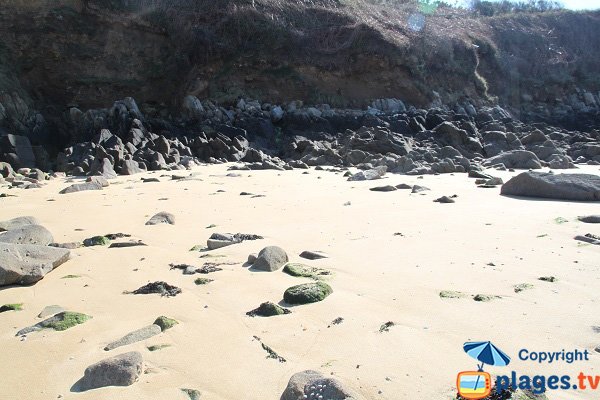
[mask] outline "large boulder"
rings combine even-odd
[[[52,235],[47,229],[40,225],[28,225],[10,230],[5,233],[0,233],[0,243],[25,244],[30,244],[46,246],[55,241]]]
[[[339,400],[363,400],[364,397],[356,393],[334,378],[326,377],[317,371],[308,370],[295,374],[291,377],[285,390],[279,400],[293,400],[316,399]]]
[[[146,225],[152,225],[167,224],[174,225],[175,223],[175,218],[173,214],[166,212],[160,212],[156,214],[151,218],[151,219],[146,222]]]
[[[504,164],[504,166],[508,168],[525,169],[538,169],[542,168],[540,161],[536,155],[532,152],[524,150],[512,150],[514,151],[509,151],[490,158],[483,165],[491,166],[497,164]]]
[[[0,221],[0,231],[6,231],[15,229],[29,225],[38,225],[39,223],[35,217],[31,216],[26,216],[22,217],[18,217],[8,220]]]
[[[97,182],[87,182],[83,183],[80,183],[74,184],[60,191],[59,194],[66,194],[78,192],[82,191],[95,190],[102,190],[102,187],[103,188],[101,184]]]
[[[264,248],[260,251],[256,260],[252,266],[255,269],[263,271],[267,271],[271,272],[279,269],[289,261],[287,254],[283,249],[277,246],[269,246]]]
[[[142,355],[138,352],[129,352],[110,358],[101,361],[86,368],[84,375],[77,383],[74,388],[78,391],[84,391],[109,386],[130,386],[138,380],[143,370],[143,360]]]
[[[0,286],[13,285],[13,284],[24,285],[32,284],[40,280],[48,273],[69,259],[70,253],[68,249],[41,246],[28,244],[22,244],[0,243]]]
[[[532,172],[530,171],[522,173],[506,182],[502,187],[501,194],[508,195],[545,198],[564,200],[587,201],[600,201],[600,176],[587,174],[556,174]]]

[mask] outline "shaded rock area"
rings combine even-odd
[[[138,352],[131,352],[108,358],[103,360],[86,368],[84,375],[71,389],[76,392],[85,391],[110,386],[129,386],[135,383],[139,378],[143,370],[143,360],[142,355]]]
[[[326,399],[331,400],[365,400],[365,398],[343,384],[335,378],[327,377],[320,373],[312,370],[307,370],[293,375],[290,379],[286,388],[280,398],[280,400]]]

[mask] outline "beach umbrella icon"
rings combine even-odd
[[[479,371],[483,371],[484,364],[495,366],[507,366],[510,362],[510,357],[503,352],[489,341],[483,342],[466,342],[463,346],[464,351],[473,358],[481,362],[478,366]]]

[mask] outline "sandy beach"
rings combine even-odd
[[[0,313],[2,399],[187,399],[182,387],[200,390],[203,399],[278,399],[294,372],[310,369],[335,377],[369,399],[454,399],[457,372],[475,369],[475,361],[462,352],[462,344],[467,341],[490,340],[510,354],[519,373],[556,374],[600,373],[600,354],[593,351],[600,341],[592,326],[597,326],[600,296],[599,247],[575,241],[574,236],[587,233],[599,234],[598,227],[577,221],[577,216],[598,213],[598,204],[505,197],[499,194],[499,188],[478,188],[465,173],[418,177],[389,174],[380,181],[348,182],[339,171],[233,171],[240,176],[228,176],[227,164],[196,167],[187,180],[172,180],[166,171],[113,179],[105,190],[58,195],[67,184],[64,178],[51,180],[41,189],[4,191],[17,197],[1,198],[0,220],[32,215],[53,233],[56,242],[72,242],[110,233],[127,233],[149,246],[128,248],[84,247],[71,250],[71,258],[33,286],[1,288],[0,303],[23,303],[23,311]],[[281,302],[284,291],[290,286],[312,281],[283,273],[250,271],[245,264],[248,255],[272,244],[284,248],[291,261],[327,269],[334,273],[324,278],[334,292],[322,302],[289,308],[293,313],[269,318],[250,318],[244,314],[266,301]],[[79,393],[70,391],[73,384],[81,378],[86,367],[104,358],[135,350],[144,354],[145,370],[138,383],[130,387],[110,387]],[[63,332],[44,330],[16,338],[16,331],[42,320],[35,317],[49,304],[91,315],[91,320]],[[161,314],[177,320],[179,324],[155,337],[107,352],[102,348],[127,333],[152,323]],[[517,353],[524,348],[537,351],[588,350],[592,353],[588,362],[541,364],[517,360]],[[257,233],[265,238],[206,252],[189,251],[195,245],[204,245],[212,233]],[[184,263],[200,267],[206,262],[226,263],[222,270],[205,276],[215,281],[199,286],[193,282],[199,275],[185,275],[168,264]],[[182,289],[178,297],[124,294],[152,281],[165,281]],[[368,190],[375,185],[424,185],[432,190],[417,195],[405,190],[383,193]],[[145,221],[161,210],[175,215],[175,225],[146,226]],[[551,391],[549,399],[593,399],[593,392]],[[329,258],[311,261],[297,256],[304,250],[324,252]],[[255,336],[287,361],[270,360]],[[440,196],[457,194],[456,204],[440,204],[432,201]],[[464,298],[440,298],[442,290],[462,291]],[[499,296],[486,303],[472,300],[476,294]],[[516,293],[514,285],[532,283],[531,289]],[[587,166],[575,171],[598,174],[598,167]],[[143,183],[139,177],[159,177],[159,183]],[[506,181],[516,173],[492,171]],[[148,345],[170,345],[152,353]],[[395,323],[386,332],[379,329],[387,321]],[[556,276],[557,282],[540,281],[544,276]],[[490,367],[491,373],[505,373],[501,367]],[[239,196],[244,191],[265,197]],[[344,322],[331,324],[339,316]]]

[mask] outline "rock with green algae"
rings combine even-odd
[[[94,236],[83,241],[83,245],[86,247],[99,246],[105,246],[110,244],[110,240],[107,237],[103,236]]]
[[[257,308],[246,313],[248,316],[255,317],[255,316],[268,317],[280,315],[290,314],[291,311],[276,304],[271,302],[264,302]]]
[[[305,277],[317,280],[324,276],[332,275],[330,271],[320,268],[312,267],[304,264],[298,263],[288,263],[283,267],[283,272],[295,277]]]
[[[193,282],[197,285],[204,285],[214,281],[213,279],[205,278],[198,278]]]
[[[440,298],[455,298],[455,299],[459,298],[463,298],[467,297],[467,295],[459,291],[447,290],[441,290],[439,294]]]
[[[21,303],[16,303],[14,304],[6,304],[0,307],[0,313],[10,311],[19,311],[23,310],[23,304]]]
[[[321,281],[309,283],[294,286],[287,289],[284,293],[284,301],[289,304],[304,304],[318,302],[323,300],[333,292],[333,289],[328,284]]]
[[[171,328],[179,323],[179,322],[174,319],[163,316],[159,316],[154,322],[154,324],[159,326],[163,332]]]
[[[83,323],[92,318],[91,316],[82,313],[65,311],[57,314],[47,319],[29,327],[23,329],[17,332],[16,336],[19,336],[44,329],[53,329],[57,331],[63,331]]]

